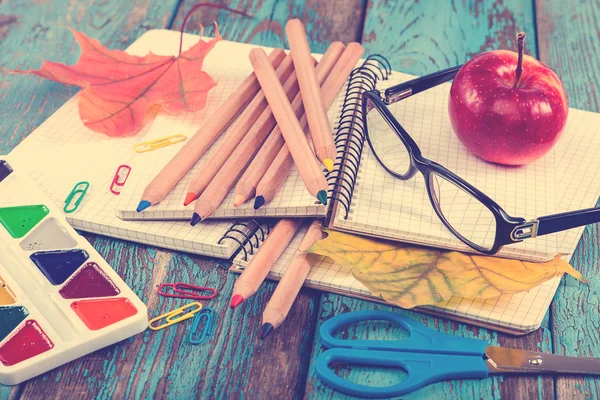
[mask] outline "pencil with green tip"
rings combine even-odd
[[[250,60],[259,82],[275,118],[305,185],[309,193],[316,198],[323,204],[327,205],[327,192],[328,184],[313,152],[282,86],[277,77],[274,70],[265,53],[260,47],[250,51]]]
[[[321,99],[320,87],[315,69],[310,61],[311,57],[311,51],[309,45],[305,28],[302,22],[298,19],[293,19],[288,21],[285,28],[296,72],[297,72],[300,89],[313,143],[316,156],[325,166],[328,171],[332,171],[336,157],[336,148],[333,137],[332,129],[327,113],[327,108]]]
[[[242,83],[218,108],[213,115],[208,118],[199,129],[153,179],[145,188],[136,211],[141,212],[153,205],[157,204],[164,199],[183,177],[202,156],[234,118],[252,99],[261,88],[253,72]],[[275,49],[270,53],[269,58],[274,67],[278,67],[286,56],[285,52],[281,49]]]
[[[265,339],[271,332],[282,324],[287,316],[294,302],[310,271],[311,266],[309,256],[306,252],[313,244],[322,239],[322,221],[316,220],[311,224],[301,242],[297,251],[288,267],[264,310],[262,317],[262,323],[260,336],[261,340]]]
[[[265,204],[272,201],[278,191],[285,181],[291,170],[295,161],[292,157],[289,148],[286,143],[281,149],[270,166],[256,186],[255,194],[254,209],[258,209]],[[321,87],[321,95],[324,103],[328,108],[332,105],[351,72],[353,70],[363,54],[363,48],[358,42],[349,43],[336,64]],[[308,123],[305,115],[300,120],[301,127],[305,130],[305,134],[308,135]]]

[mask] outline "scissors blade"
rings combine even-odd
[[[600,359],[596,358],[575,357],[542,353],[523,350],[514,349],[492,346],[488,346],[485,351],[486,357],[486,363],[490,372],[500,374],[512,373],[553,374],[569,374],[592,375],[600,375]]]

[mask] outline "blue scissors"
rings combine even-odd
[[[479,379],[486,378],[491,374],[573,374],[600,375],[600,359],[572,357],[490,346],[484,340],[458,337],[441,333],[428,328],[414,320],[394,313],[383,311],[359,311],[342,314],[332,318],[323,323],[320,329],[321,342],[328,348],[316,360],[316,373],[320,380],[332,388],[345,394],[367,398],[383,398],[401,396],[436,382],[455,379]],[[407,373],[406,379],[400,383],[386,387],[372,387],[351,382],[335,374],[329,367],[332,362],[399,368]],[[333,333],[341,327],[352,323],[369,320],[383,320],[397,323],[408,332],[409,336],[406,340],[347,340],[334,338]]]

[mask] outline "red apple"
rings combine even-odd
[[[517,38],[519,53],[502,50],[487,52],[475,57],[462,66],[452,83],[449,100],[449,114],[452,126],[457,136],[468,149],[484,160],[505,165],[523,165],[534,161],[545,155],[556,143],[564,129],[568,114],[568,101],[561,81],[553,71],[533,57],[523,54],[524,33],[518,33]]]

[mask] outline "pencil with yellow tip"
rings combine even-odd
[[[267,237],[244,271],[237,280],[234,286],[230,306],[233,310],[243,302],[247,300],[257,292],[276,262],[287,247],[302,223],[302,219],[282,219],[277,223]]]
[[[325,166],[328,171],[332,171],[336,157],[336,148],[333,137],[332,129],[327,113],[327,108],[321,99],[320,87],[315,69],[310,61],[311,53],[304,25],[299,19],[291,19],[286,24],[286,33],[293,59],[294,64],[298,77],[302,98],[316,156]]]
[[[305,186],[310,194],[315,197],[323,204],[327,205],[327,192],[328,186],[324,175],[313,153],[281,84],[277,78],[276,74],[265,53],[261,48],[256,48],[250,51],[250,60],[275,118],[301,176]]]
[[[252,99],[260,91],[260,86],[253,72],[242,83],[218,108],[216,112],[207,119],[199,129],[153,179],[146,187],[136,211],[141,212],[149,207],[162,201],[214,142],[233,119]],[[285,52],[281,49],[275,49],[268,55],[273,67],[278,67],[286,56]]]
[[[285,181],[294,164],[294,161],[287,143],[281,149],[268,169],[262,178],[256,186],[254,208],[256,209],[273,200],[277,192]],[[363,53],[363,47],[358,43],[349,43],[343,53],[325,81],[321,86],[321,94],[324,104],[329,108],[333,103],[337,95],[344,85],[351,72],[355,67]],[[301,118],[300,123],[307,136],[308,123],[305,115]]]
[[[186,206],[197,198],[201,194],[224,164],[228,158],[268,105],[262,90],[260,90],[240,115],[227,130],[224,136],[220,142],[218,148],[214,150],[209,158],[203,165],[199,172],[193,177],[188,187],[186,198],[184,202]],[[293,71],[293,64],[290,56],[288,55],[277,68],[277,72],[274,71],[276,81],[287,79]],[[273,70],[271,62],[269,64]]]
[[[322,221],[316,220],[311,224],[303,238],[297,251],[264,310],[262,317],[262,323],[260,337],[263,340],[284,322],[294,302],[310,271],[311,266],[309,258],[310,255],[306,252],[313,244],[322,239]]]
[[[262,146],[236,185],[235,190],[234,207],[237,207],[255,196],[257,185],[285,143],[279,127],[275,127]],[[337,62],[344,50],[344,45],[340,42],[332,42],[315,68],[319,84],[323,83]],[[300,118],[304,112],[301,94],[297,93],[291,104],[296,116]]]

